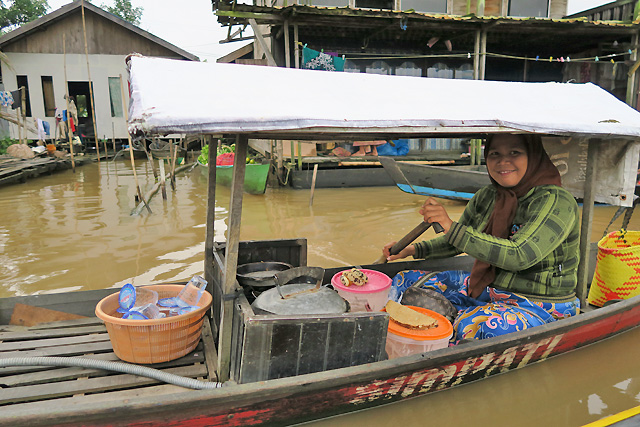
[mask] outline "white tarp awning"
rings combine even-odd
[[[531,83],[445,79],[304,70],[231,64],[205,63],[133,56],[130,60],[130,130],[132,134],[205,133],[237,133],[294,135],[320,131],[334,137],[342,134],[389,133],[408,136],[447,134],[474,134],[499,130],[510,130],[572,136],[591,135],[604,138],[640,137],[640,113],[625,104],[603,89],[593,84]]]

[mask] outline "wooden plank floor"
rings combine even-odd
[[[182,392],[189,390],[145,377],[97,369],[69,367],[12,366],[0,368],[0,407],[9,405],[26,409],[35,405],[42,405],[119,400],[136,396],[153,395]],[[83,357],[100,360],[119,361],[112,348],[106,329],[100,320],[95,317],[49,323],[31,327],[0,325],[0,358],[43,356]],[[216,368],[217,358],[209,321],[205,319],[201,341],[193,352],[177,360],[147,366],[178,375],[203,380],[216,381]]]

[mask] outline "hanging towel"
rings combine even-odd
[[[327,53],[321,52],[305,47],[303,49],[303,68],[316,70],[337,71],[344,71],[344,59],[338,56],[331,55]]]
[[[37,121],[37,129],[38,139],[41,141],[45,141],[45,132],[43,122],[42,120],[38,118]]]
[[[44,129],[45,135],[49,136],[51,135],[50,130],[50,126],[49,122],[43,120],[42,123]]]
[[[21,90],[18,90],[10,92],[10,93],[13,99],[12,109],[16,109],[22,106]]]
[[[70,116],[69,119],[69,125],[72,132],[75,132],[76,130],[73,117]]]
[[[5,107],[9,107],[13,105],[13,97],[11,93],[11,92],[6,91],[2,91],[1,93],[0,91],[0,105],[4,106]]]

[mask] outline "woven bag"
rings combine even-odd
[[[640,295],[640,231],[632,231],[620,230],[609,233],[598,242],[598,251],[595,272],[588,296],[587,303],[601,308],[608,300],[625,299]]]

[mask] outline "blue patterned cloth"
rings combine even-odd
[[[507,291],[503,291],[490,287],[486,288],[478,298],[470,298],[468,287],[470,272],[455,270],[434,273],[420,287],[437,291],[446,297],[458,311],[454,324],[454,335],[452,339],[455,344],[462,339],[484,339],[502,335],[522,330],[552,322],[556,320],[576,315],[579,308],[579,299],[564,303],[552,303],[532,301],[520,295]],[[414,270],[409,270],[398,273],[393,279],[389,297],[395,301],[399,301],[403,292],[429,272]]]
[[[14,102],[13,96],[12,96],[11,92],[5,91],[0,91],[0,105],[6,107],[12,106]]]

